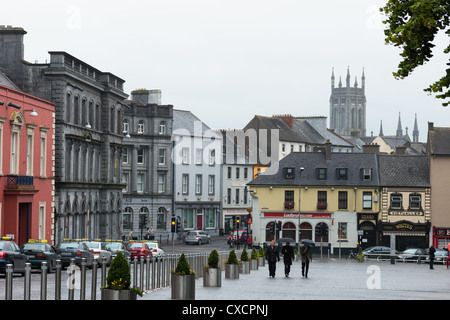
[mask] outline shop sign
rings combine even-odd
[[[289,218],[298,218],[299,214],[298,213],[280,212],[265,212],[263,217],[268,217]],[[331,213],[301,213],[299,218],[331,218]]]

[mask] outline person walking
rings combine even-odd
[[[433,245],[431,245],[429,249],[430,266],[430,269],[434,269],[433,266],[435,255],[435,251],[436,251]]]
[[[269,276],[273,277],[274,279],[275,275],[276,267],[276,262],[281,260],[280,259],[279,256],[278,249],[279,248],[275,247],[275,242],[276,241],[272,240],[270,245],[266,252],[266,258],[268,262],[269,268]]]
[[[285,267],[285,276],[288,277],[290,272],[290,266],[291,266],[294,259],[295,259],[294,252],[294,251],[291,245],[290,247],[290,242],[287,242],[285,246],[283,246],[282,250],[284,263]]]
[[[312,261],[312,256],[311,249],[309,245],[305,244],[300,250],[302,261],[302,277],[308,278],[309,263]]]

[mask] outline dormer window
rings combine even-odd
[[[285,178],[288,179],[294,179],[294,168],[287,168],[283,169],[285,170]]]
[[[347,180],[348,178],[348,169],[346,168],[337,168],[336,171],[337,176],[335,177],[339,180]]]
[[[317,179],[320,180],[326,180],[327,178],[327,169],[325,168],[317,168],[316,171]]]
[[[367,181],[373,180],[372,179],[372,169],[368,168],[363,168],[365,169],[361,169],[362,176],[362,180]]]

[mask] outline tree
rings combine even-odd
[[[385,6],[379,10],[387,16],[387,20],[382,22],[389,26],[384,32],[386,36],[385,40],[387,44],[391,44],[404,50],[400,55],[404,59],[399,63],[397,72],[393,72],[394,77],[398,79],[403,79],[413,72],[416,67],[422,65],[433,57],[432,49],[436,46],[432,43],[437,33],[441,31],[450,36],[450,2],[447,0],[389,0]],[[437,93],[435,98],[444,99],[443,106],[450,105],[450,89],[450,62],[448,62],[445,75],[427,88],[423,90],[430,93]],[[450,52],[450,44],[444,50],[445,55]]]

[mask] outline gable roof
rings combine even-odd
[[[430,187],[429,174],[428,156],[392,155],[379,155],[379,163],[380,181],[382,186],[414,187]]]
[[[428,145],[429,151],[431,155],[450,155],[450,128],[446,127],[434,127],[428,130]]]

